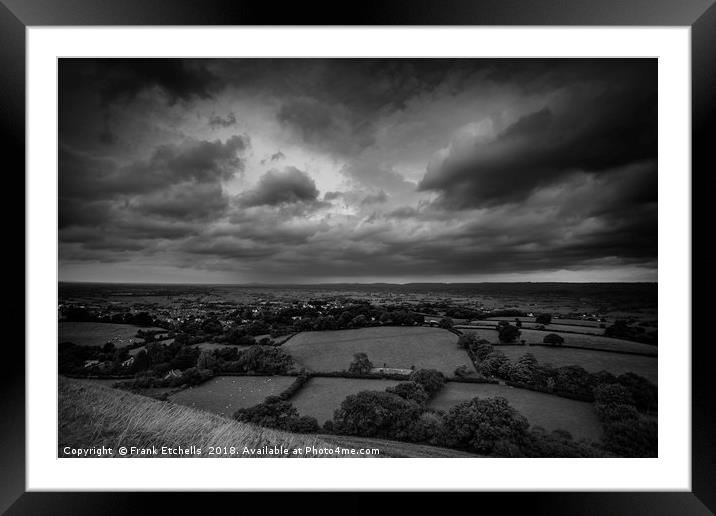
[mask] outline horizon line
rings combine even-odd
[[[105,281],[92,281],[58,280],[58,284],[64,283],[75,284],[116,285],[200,285],[223,286],[250,287],[293,286],[314,286],[363,285],[367,286],[384,285],[396,285],[400,286],[415,285],[470,285],[493,284],[557,284],[574,285],[597,284],[658,284],[658,281],[587,281],[583,282],[571,281],[504,281],[452,282],[407,282],[403,283],[391,282],[323,282],[301,283],[224,283],[202,282],[167,282]]]

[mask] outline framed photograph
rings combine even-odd
[[[5,0],[0,7],[3,45],[2,110],[8,150],[25,172],[25,350],[17,352],[4,404],[6,481],[2,501],[9,514],[90,514],[102,504],[131,510],[144,504],[137,491],[442,491],[475,493],[501,508],[526,504],[536,513],[661,514],[709,514],[716,508],[712,403],[709,397],[709,346],[692,337],[692,183],[695,169],[714,169],[707,129],[713,126],[716,49],[716,9],[709,0],[660,5],[641,2],[563,3],[459,2],[444,4],[387,2],[351,18],[295,8],[279,12],[247,1],[114,6],[82,0],[70,3]]]

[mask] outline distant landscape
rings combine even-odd
[[[294,440],[316,439],[339,443],[344,439],[380,440],[388,456],[449,456],[453,453],[505,456],[650,456],[656,453],[657,357],[656,285],[652,284],[555,284],[231,286],[224,285],[59,284],[59,368],[63,389],[87,389],[91,399],[125,399],[125,403],[143,405],[148,397],[157,403],[187,407],[193,419],[234,422],[254,435],[261,427],[295,435]],[[454,429],[468,427],[476,414],[489,414],[495,428],[465,437]],[[124,432],[93,427],[87,430],[105,445],[130,439]],[[60,447],[77,439],[77,421],[60,421]],[[625,423],[636,422],[654,437],[625,435]],[[72,414],[77,399],[61,396],[61,414]],[[173,424],[167,421],[151,421],[152,429]],[[407,445],[421,445],[420,453]]]

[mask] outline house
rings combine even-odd
[[[99,360],[85,360],[83,367],[87,368],[90,367],[99,365]]]
[[[123,361],[121,365],[124,367],[128,367],[132,366],[135,360],[135,358],[134,356],[130,356],[127,360]]]

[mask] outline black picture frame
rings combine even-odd
[[[690,26],[692,47],[692,192],[709,191],[706,181],[716,168],[712,149],[716,91],[716,7],[713,0],[532,0],[441,0],[395,0],[326,6],[320,4],[288,3],[279,7],[267,2],[236,0],[193,1],[189,0],[0,0],[0,123],[4,153],[13,165],[5,172],[25,170],[25,28],[32,26],[133,25],[489,25]],[[716,419],[711,391],[712,362],[709,339],[692,339],[692,492],[490,493],[452,494],[451,504],[462,504],[466,496],[475,497],[466,502],[483,511],[492,505],[502,511],[523,507],[532,514],[713,514],[716,510]],[[0,510],[13,514],[121,514],[147,507],[149,496],[160,496],[163,512],[192,507],[184,493],[153,495],[138,493],[25,493],[25,356],[22,347],[7,346],[5,360],[13,364],[4,377],[0,411],[2,423]],[[693,259],[697,241],[692,246],[692,275],[698,271],[700,280],[692,288],[692,321],[708,318],[709,303],[697,305],[695,294],[705,289],[713,275],[713,267],[707,268]],[[328,506],[339,503],[348,510],[374,503],[366,494],[351,493],[343,502],[324,501]],[[415,494],[400,510],[406,512],[422,504],[423,495]],[[230,494],[212,494],[212,507],[223,503]],[[692,221],[711,220],[706,213],[692,210]],[[286,503],[303,505],[302,494],[292,494]],[[244,504],[258,495],[242,493]],[[24,251],[14,259],[25,259]]]

